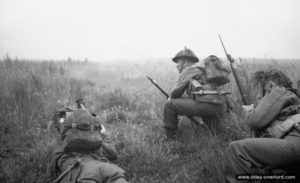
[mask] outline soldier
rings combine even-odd
[[[48,172],[49,182],[62,183],[66,182],[95,183],[104,183],[108,182],[113,183],[129,183],[125,180],[124,171],[116,165],[110,162],[117,159],[117,154],[112,143],[110,141],[103,125],[101,125],[99,119],[95,115],[88,112],[82,104],[78,104],[79,109],[74,110],[68,109],[64,111],[60,111],[53,119],[60,133],[59,139],[49,147],[48,156],[50,153],[51,161],[48,167]]]
[[[288,77],[280,71],[274,70],[269,71],[259,71],[255,73],[255,79],[261,84],[263,91],[263,98],[261,98],[254,109],[253,105],[243,107],[248,111],[247,123],[251,128],[260,134],[260,138],[245,139],[231,142],[225,155],[225,170],[224,168],[226,182],[235,183],[233,182],[246,181],[237,175],[245,174],[265,174],[277,169],[285,170],[291,173],[297,173],[297,166],[300,162],[300,133],[298,124],[300,121],[300,112],[299,108],[300,100],[296,93],[297,93],[292,87],[292,83]]]
[[[164,118],[163,123],[167,137],[172,139],[176,137],[178,126],[178,115],[195,116],[200,116],[204,122],[210,127],[219,124],[219,118],[223,116],[224,110],[224,104],[225,100],[223,95],[207,95],[205,94],[197,95],[193,93],[199,89],[204,92],[219,92],[219,85],[217,84],[208,82],[206,75],[205,68],[197,65],[196,64],[199,60],[193,52],[189,49],[185,48],[185,49],[177,53],[172,60],[178,65],[176,67],[180,75],[175,86],[171,90],[169,99],[165,106],[164,111]],[[212,55],[205,60],[219,59],[215,56]]]

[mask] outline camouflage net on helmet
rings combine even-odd
[[[271,80],[280,86],[291,89],[292,87],[292,83],[290,79],[284,73],[280,71],[275,69],[270,69],[272,70],[263,71],[265,70],[256,71],[253,78],[256,83],[260,83],[263,86],[269,81]]]

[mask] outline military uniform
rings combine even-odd
[[[223,115],[224,111],[224,96],[218,95],[193,95],[190,89],[191,81],[194,80],[198,81],[201,85],[203,91],[217,91],[219,87],[211,83],[207,82],[205,71],[203,67],[200,67],[195,64],[199,60],[190,49],[184,49],[177,54],[173,59],[174,62],[181,58],[185,58],[191,60],[194,64],[189,65],[183,69],[175,85],[172,89],[170,93],[170,99],[166,104],[164,110],[164,120],[163,122],[166,133],[168,137],[173,137],[176,135],[178,126],[178,115],[195,116],[200,116],[207,125],[211,126],[218,123],[219,119]]]
[[[282,125],[285,121],[296,114],[288,114],[281,111],[284,111],[291,106],[299,105],[300,101],[297,95],[283,87],[277,87],[274,88],[261,99],[255,109],[248,114],[247,123],[252,128],[261,132],[264,134],[261,138],[255,138],[247,139],[231,142],[225,155],[225,166],[224,170],[226,182],[234,183],[235,182],[240,182],[235,178],[239,174],[269,173],[271,170],[278,169],[282,169],[290,171],[294,173],[300,170],[298,166],[300,162],[300,135],[299,131],[293,123],[290,128],[276,138],[271,134],[273,126],[275,124]],[[300,122],[300,120],[296,120],[295,122]],[[271,137],[269,138],[262,138],[264,137]]]
[[[51,161],[48,166],[48,171],[49,182],[56,180],[63,174],[66,174],[57,182],[64,183],[76,182],[85,183],[127,183],[124,174],[126,172],[111,162],[117,159],[117,154],[112,143],[110,141],[107,135],[106,135],[100,131],[99,121],[87,111],[82,109],[80,109],[73,112],[70,116],[66,118],[66,121],[62,123],[61,134],[61,138],[49,145],[49,150],[48,154],[50,157]],[[79,162],[77,166],[71,167],[77,160]],[[90,143],[92,147],[87,147]]]

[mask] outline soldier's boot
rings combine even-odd
[[[177,136],[177,129],[169,129],[166,127],[164,128],[166,133],[166,138],[167,136],[166,140],[170,140],[168,139],[172,140],[175,140]]]

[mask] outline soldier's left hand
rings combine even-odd
[[[107,132],[105,127],[103,127],[105,126],[101,124],[101,132],[99,133],[104,134]]]
[[[242,105],[243,111],[246,113],[248,113],[254,110],[254,104],[250,104],[252,105]]]

